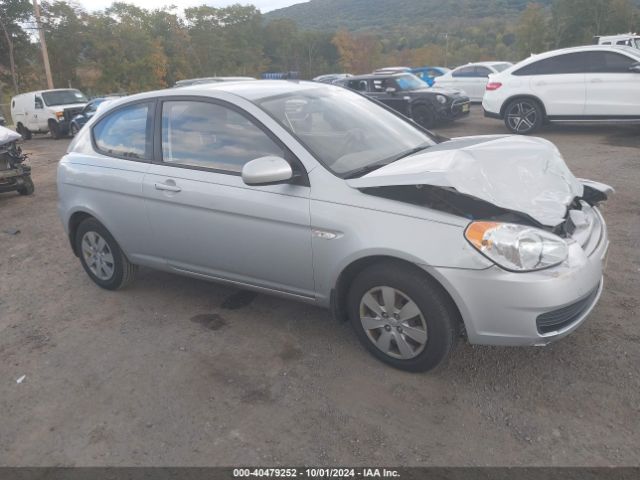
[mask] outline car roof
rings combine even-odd
[[[588,45],[572,47],[548,51],[540,54],[532,54],[527,60],[533,58],[541,59],[544,58],[551,57],[562,54],[579,52],[590,51],[615,51],[629,53],[634,53],[635,55],[640,57],[640,50],[626,46],[612,45],[597,45]]]
[[[457,67],[455,68],[459,68],[471,66],[491,66],[501,64],[510,64],[513,62],[505,61],[480,61],[478,62],[471,62]]]
[[[114,106],[139,100],[178,95],[213,96],[213,94],[222,92],[232,94],[250,101],[254,101],[275,96],[323,88],[330,89],[342,89],[342,87],[311,81],[289,80],[255,80],[253,81],[221,82],[189,85],[179,89],[171,88],[141,93],[114,100]]]
[[[402,72],[394,71],[390,71],[388,72],[382,72],[367,74],[360,75],[349,77],[348,78],[349,81],[354,80],[365,80],[370,79],[402,77],[400,76],[412,75],[411,71],[400,71]]]

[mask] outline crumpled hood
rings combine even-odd
[[[16,141],[21,139],[21,135],[5,127],[0,126],[0,146]]]
[[[423,152],[400,160],[376,170],[360,178],[346,180],[352,188],[362,188],[407,185],[427,185],[452,188],[461,193],[473,196],[503,208],[523,212],[544,225],[552,227],[563,222],[568,208],[575,198],[583,196],[583,185],[570,171],[557,148],[550,142],[541,138],[518,136],[476,136],[456,138],[433,146]]]

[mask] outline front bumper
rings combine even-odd
[[[453,297],[463,318],[470,343],[477,344],[509,346],[544,345],[568,335],[582,324],[599,300],[603,287],[603,266],[609,244],[606,227],[600,213],[594,209],[601,224],[596,238],[586,246],[574,241],[569,247],[569,256],[564,263],[555,267],[535,272],[521,273],[508,272],[496,266],[483,270],[474,270],[438,268],[433,272]]]
[[[470,115],[470,107],[471,103],[468,97],[455,98],[452,102],[443,105],[439,112],[440,116],[445,119],[452,120],[464,117]]]

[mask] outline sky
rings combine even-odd
[[[140,7],[148,9],[154,9],[166,5],[175,5],[181,8],[185,8],[205,4],[215,7],[222,7],[237,3],[244,4],[253,4],[264,13],[276,9],[292,5],[298,3],[303,3],[304,0],[119,0],[127,3],[134,4]],[[90,11],[101,10],[111,5],[113,0],[75,0],[85,8]]]

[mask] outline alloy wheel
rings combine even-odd
[[[82,254],[86,264],[89,269],[98,279],[106,281],[111,279],[114,274],[115,268],[114,258],[110,247],[103,237],[95,231],[90,231],[85,233],[82,239]]]
[[[508,125],[512,131],[519,133],[525,133],[534,129],[537,123],[538,111],[536,107],[533,103],[526,101],[519,101],[512,105],[507,112],[507,119]]]
[[[380,350],[387,355],[399,359],[406,360],[414,358],[423,351],[427,343],[427,326],[426,321],[418,306],[409,296],[397,289],[387,286],[379,286],[371,289],[364,294],[361,300],[359,308],[360,321],[365,332],[371,342]]]

